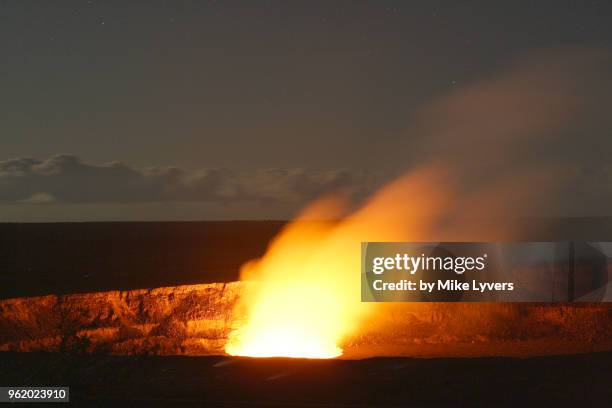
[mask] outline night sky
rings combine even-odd
[[[572,174],[583,173],[598,181],[570,194],[589,196],[554,210],[565,215],[608,215],[604,187],[612,181],[612,134],[607,112],[612,74],[609,55],[612,49],[612,3],[604,1],[472,2],[442,1],[55,1],[4,1],[0,7],[0,147],[0,221],[52,221],[61,220],[286,218],[309,200],[330,189],[350,185],[366,192],[419,161],[425,132],[418,119],[445,101],[475,108],[466,115],[476,115],[481,106],[490,106],[488,91],[477,95],[478,105],[451,99],[465,90],[466,99],[483,83],[493,86],[517,75],[529,91],[528,77],[538,85],[552,76],[569,89],[561,97],[587,107],[573,123],[554,128],[548,124],[544,131],[563,135],[547,150],[550,160],[572,164]],[[554,82],[542,87],[543,93],[559,88]],[[557,111],[550,117],[561,118],[566,113]],[[534,151],[529,141],[521,149]]]

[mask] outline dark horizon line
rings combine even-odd
[[[118,224],[167,223],[221,223],[244,222],[281,222],[285,223],[293,221],[299,221],[299,219],[226,219],[222,220],[214,219],[173,220],[168,219],[166,220],[103,220],[57,221],[0,221],[0,225],[29,224],[82,224],[87,223],[91,224],[112,223]],[[575,220],[612,220],[612,215],[608,216],[599,215],[597,216],[517,216],[505,218],[503,217],[491,217],[487,218],[477,217],[465,217],[464,219],[487,221],[502,220]],[[339,219],[303,220],[301,221],[342,221],[343,217]]]

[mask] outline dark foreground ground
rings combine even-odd
[[[612,352],[522,359],[506,358],[439,359],[383,358],[356,360],[255,359],[215,357],[163,357],[143,356],[125,357],[94,355],[72,355],[33,353],[0,353],[0,383],[4,385],[69,385],[71,401],[81,406],[107,406],[128,404],[134,406],[272,407],[412,407],[435,406],[537,406],[548,407],[571,406],[608,406],[612,400]]]

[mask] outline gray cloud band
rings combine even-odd
[[[11,203],[44,204],[58,202],[62,203],[147,202],[181,201],[194,202],[270,201],[275,202],[301,202],[331,191],[345,191],[355,194],[366,194],[372,191],[379,182],[380,176],[374,173],[343,170],[268,169],[250,171],[237,171],[223,168],[217,169],[187,170],[174,167],[138,169],[117,162],[101,165],[85,163],[77,157],[68,155],[57,155],[44,160],[25,158],[0,161],[0,202]]]

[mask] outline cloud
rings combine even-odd
[[[345,170],[263,169],[252,171],[239,171],[221,168],[190,170],[173,167],[157,167],[137,169],[118,162],[99,165],[87,163],[72,155],[58,155],[42,160],[30,158],[20,158],[0,161],[0,203],[38,204],[49,203],[114,203],[175,202],[209,202],[230,204],[234,202],[256,202],[301,203],[328,192],[342,190],[358,195],[365,195],[380,183],[380,175],[372,172],[353,172]]]
[[[45,193],[35,193],[30,197],[26,199],[18,201],[20,202],[18,203],[31,204],[48,204],[55,203],[56,201],[55,197],[49,194]]]

